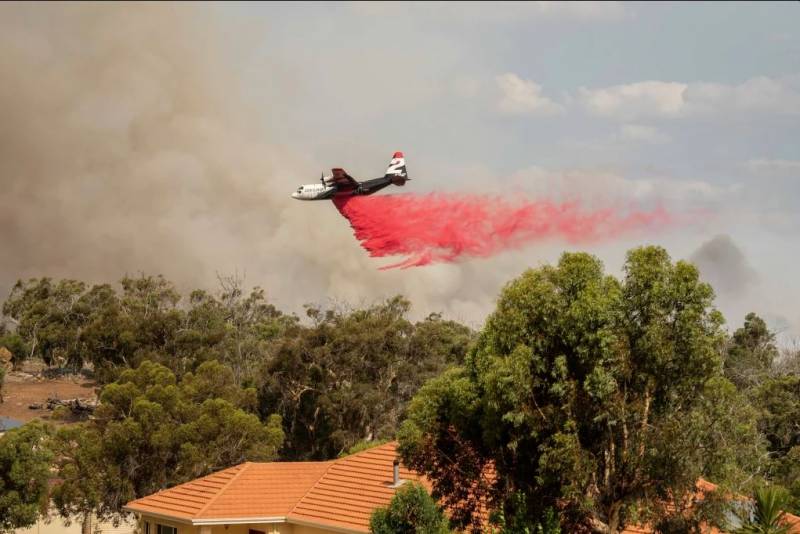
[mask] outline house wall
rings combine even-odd
[[[156,534],[156,524],[161,524],[178,528],[178,534],[249,534],[250,529],[260,531],[266,534],[339,534],[338,531],[315,527],[284,523],[223,525],[195,526],[159,519],[153,517],[143,516],[141,521],[149,521],[151,524],[151,534]]]
[[[220,525],[214,525],[209,534],[248,534],[250,529],[251,529],[263,532],[267,534],[295,534],[293,526],[285,523],[277,523],[273,524],[257,524],[235,525],[224,526]]]
[[[174,522],[149,516],[143,515],[141,520],[150,522],[151,526],[151,534],[156,534],[156,524],[176,527],[178,530],[178,534],[249,534],[250,529],[260,531],[266,534],[296,534],[294,526],[286,523],[256,524],[217,525],[199,526],[190,525],[183,523]],[[327,531],[312,531],[304,534],[317,534],[317,532],[329,534]],[[144,532],[143,528],[140,532]]]
[[[294,530],[293,534],[330,534],[336,531],[317,528],[317,527],[304,526],[300,525],[294,525]]]
[[[197,527],[183,523],[175,522],[164,519],[157,518],[146,516],[142,516],[139,523],[140,527],[139,532],[145,533],[144,524],[145,520],[150,523],[150,534],[157,534],[157,524],[168,526],[176,527],[178,534],[199,534],[198,526]]]
[[[39,519],[35,524],[30,527],[14,530],[14,534],[81,534],[81,518],[76,517],[71,520],[69,526],[59,515],[48,519]],[[92,532],[102,534],[134,534],[136,526],[134,522],[122,522],[116,526],[109,522],[99,522],[95,517],[92,522]]]

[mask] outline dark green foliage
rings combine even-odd
[[[80,365],[78,331],[79,326],[86,320],[86,314],[90,311],[79,302],[86,289],[85,283],[72,280],[64,280],[54,283],[49,277],[24,283],[20,281],[14,286],[10,295],[2,307],[3,314],[13,319],[17,325],[17,333],[30,348],[31,355],[39,356],[49,365],[59,364]]]
[[[12,354],[12,362],[15,367],[19,366],[29,355],[30,348],[25,343],[20,335],[10,332],[6,332],[4,333],[0,333],[0,347],[4,347]]]
[[[725,402],[742,402],[721,378],[722,317],[713,307],[713,290],[699,280],[697,269],[685,262],[672,263],[663,248],[643,247],[629,252],[623,281],[605,275],[600,261],[586,254],[564,254],[557,266],[530,270],[507,285],[465,365],[429,382],[413,400],[399,438],[405,462],[434,480],[434,494],[443,498],[458,525],[468,525],[478,498],[491,501],[509,517],[517,515],[515,494],[525,494],[527,523],[535,526],[548,508],[557,510],[568,530],[603,528],[615,533],[631,521],[659,519],[668,513],[661,505],[669,495],[690,495],[699,476],[709,473],[741,482],[744,459],[762,457],[753,411],[727,411]],[[496,483],[484,476],[489,465],[497,471]],[[729,449],[722,454],[716,447],[723,438]]]
[[[761,430],[769,442],[769,449],[772,459],[771,474],[773,481],[786,487],[790,493],[789,509],[800,514],[800,375],[785,375],[769,379],[751,391],[753,402],[760,412],[759,422]]]
[[[433,499],[421,485],[413,483],[406,483],[397,490],[387,508],[379,508],[374,511],[370,521],[370,531],[374,534],[449,534],[451,531],[448,525],[448,521],[443,512]]]
[[[790,498],[787,505],[789,511],[796,515],[800,515],[800,446],[794,446],[786,455],[776,457],[771,471],[772,479],[775,483],[780,484],[786,488],[789,492]]]
[[[769,331],[765,322],[754,313],[750,313],[746,316],[744,325],[735,331],[728,344],[724,365],[725,374],[737,387],[746,388],[760,384],[769,374],[778,354],[778,350],[775,344],[775,335]]]
[[[10,532],[17,528],[23,528],[34,524],[41,512],[46,508],[48,483],[53,455],[49,447],[50,428],[38,422],[33,422],[7,432],[0,439],[0,532]]]
[[[238,278],[221,278],[218,294],[197,290],[183,300],[172,283],[159,276],[123,277],[118,288],[106,284],[91,286],[72,280],[55,281],[45,278],[18,282],[2,310],[16,326],[13,333],[3,331],[15,354],[24,352],[43,359],[47,364],[77,368],[89,364],[101,384],[112,382],[127,370],[147,361],[158,362],[171,370],[179,379],[207,361],[218,360],[232,371],[236,387],[258,386],[260,393],[259,413],[265,418],[276,412],[284,417],[287,437],[284,455],[291,459],[336,457],[357,443],[392,438],[407,402],[423,382],[449,366],[460,363],[474,334],[469,328],[435,314],[415,324],[406,318],[410,303],[399,297],[371,307],[347,312],[307,309],[311,325],[301,325],[297,317],[283,314],[267,301],[263,290],[256,288],[246,295]]]
[[[54,490],[54,500],[60,512],[65,515],[95,510],[101,515],[115,514],[128,501],[245,461],[267,461],[275,459],[283,438],[280,416],[269,416],[265,425],[251,411],[255,402],[255,390],[239,388],[230,370],[213,360],[202,364],[195,373],[188,373],[180,381],[167,367],[145,360],[138,368],[124,371],[118,380],[104,388],[94,418],[83,425],[63,428],[57,436],[59,477],[63,480]]]
[[[752,392],[754,404],[762,410],[761,425],[763,431],[770,443],[770,450],[781,455],[787,455],[791,449],[800,445],[800,375],[785,375],[766,381],[759,387]]]
[[[122,278],[119,291],[106,284],[89,287],[81,282],[70,280],[55,282],[47,278],[17,282],[2,311],[17,324],[16,333],[0,338],[18,359],[28,354],[40,357],[49,365],[66,365],[76,369],[91,363],[101,383],[113,381],[125,368],[134,367],[144,360],[159,361],[180,375],[195,368],[204,361],[215,359],[229,365],[238,383],[252,382],[254,372],[266,355],[266,343],[297,320],[286,316],[266,302],[263,290],[256,288],[246,297],[243,293],[238,279],[222,279],[219,297],[200,291],[193,292],[185,304],[173,284],[162,277],[142,276]]]
[[[532,523],[528,513],[527,500],[526,496],[520,492],[516,492],[510,498],[512,515],[506,516],[505,511],[500,509],[491,514],[489,530],[490,534],[561,534],[560,520],[556,511],[552,508],[547,508],[539,521]]]
[[[278,341],[263,371],[260,393],[261,413],[278,413],[283,417],[287,437],[283,454],[288,459],[333,459],[359,442],[393,437],[407,402],[425,380],[436,375],[448,366],[459,361],[471,339],[471,331],[462,325],[433,316],[415,325],[405,318],[410,306],[407,300],[397,297],[380,304],[349,312],[308,309],[314,323],[308,327],[297,325]]]

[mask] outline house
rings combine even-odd
[[[377,508],[388,505],[396,489],[407,481],[418,481],[430,489],[429,483],[422,477],[397,462],[396,443],[388,443],[340,459],[323,462],[298,462],[244,463],[128,503],[123,509],[138,514],[142,534],[299,534],[368,533],[371,513]],[[650,534],[653,530],[646,527],[629,527],[623,534]],[[788,516],[794,532],[800,533],[800,517]],[[702,492],[714,490],[716,486],[701,480],[697,489]]]
[[[422,481],[420,476],[396,463],[395,443],[390,443],[339,459],[325,462],[298,462],[244,463],[128,503],[123,509],[139,514],[143,534],[158,534],[294,534],[369,533],[369,521],[373,510],[389,503],[396,489],[406,481]]]

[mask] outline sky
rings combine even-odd
[[[48,276],[109,283],[134,273],[164,274],[182,288],[213,287],[219,274],[241,273],[247,285],[259,285],[283,309],[300,312],[304,303],[346,302],[360,305],[399,293],[410,297],[416,318],[435,311],[480,327],[504,284],[528,268],[555,262],[564,250],[584,250],[600,256],[610,273],[619,275],[627,249],[644,244],[664,245],[674,258],[694,261],[717,292],[717,304],[735,329],[749,310],[761,314],[786,340],[800,336],[800,288],[795,267],[800,259],[800,63],[799,2],[740,2],[318,3],[1,4],[0,13],[0,290],[5,294],[17,278]],[[301,203],[288,198],[297,185],[314,182],[321,172],[340,165],[358,179],[379,176],[396,149],[405,152],[411,181],[404,192],[461,192],[577,200],[588,205],[628,204],[665,206],[680,222],[669,227],[578,247],[553,238],[490,258],[395,271],[378,270],[390,260],[368,257],[341,216],[327,203]]]

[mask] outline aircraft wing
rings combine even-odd
[[[332,173],[333,181],[338,185],[348,185],[354,187],[356,187],[360,184],[343,169],[339,168],[333,168]]]

